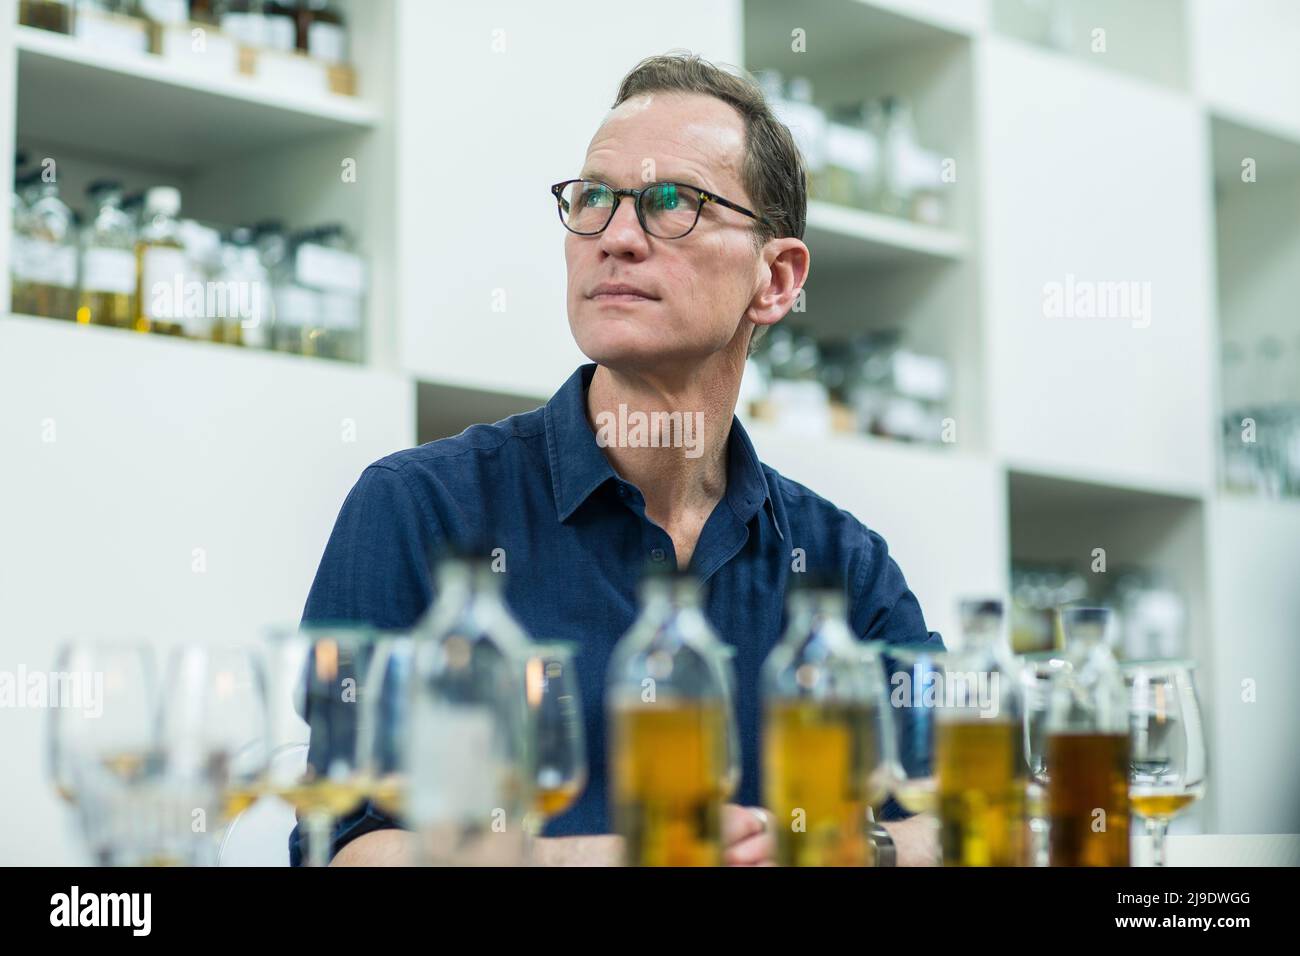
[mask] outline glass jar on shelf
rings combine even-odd
[[[21,223],[15,223],[15,236],[20,244],[20,259],[14,263],[21,271],[13,275],[12,309],[15,313],[67,320],[74,320],[76,307],[77,264],[77,237],[72,210],[61,199],[57,181],[47,177],[44,168],[29,173],[22,185],[27,207]]]
[[[121,182],[102,178],[90,184],[86,191],[94,217],[82,233],[81,267],[79,289],[79,302],[76,316],[78,323],[103,325],[120,328],[130,328],[135,317],[136,269],[134,252],[136,231],[130,216],[121,209],[123,193]]]
[[[185,285],[189,277],[189,266],[181,236],[179,218],[182,196],[177,188],[165,186],[156,186],[148,189],[144,196],[142,225],[136,243],[137,303],[135,331],[180,336],[185,335]]]

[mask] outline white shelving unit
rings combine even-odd
[[[954,368],[956,448],[909,447],[864,436],[805,437],[749,425],[761,457],[884,533],[934,627],[951,632],[958,597],[1006,590],[1011,559],[1071,559],[1093,539],[1173,575],[1187,594],[1212,746],[1211,794],[1198,822],[1215,833],[1298,831],[1293,733],[1300,707],[1276,677],[1300,669],[1294,568],[1300,565],[1297,503],[1242,500],[1216,490],[1220,337],[1260,307],[1249,239],[1271,202],[1214,189],[1244,153],[1291,171],[1300,152],[1296,9],[1285,0],[1197,0],[1089,5],[1107,26],[1108,55],[1031,45],[1002,0],[667,1],[634,29],[611,29],[577,61],[564,55],[575,24],[591,14],[581,2],[448,4],[403,0],[351,4],[363,96],[306,102],[235,79],[214,84],[152,64],[77,55],[64,38],[15,29],[15,0],[0,0],[0,171],[8,173],[16,135],[63,156],[71,182],[111,172],[136,185],[171,177],[197,216],[353,222],[372,261],[371,359],[363,369],[0,315],[0,502],[0,603],[10,609],[0,640],[0,668],[72,634],[132,629],[171,641],[211,627],[244,635],[273,616],[295,616],[342,497],[363,466],[386,452],[545,401],[581,360],[566,325],[563,237],[546,187],[574,173],[621,77],[640,57],[686,46],[716,61],[806,73],[826,98],[905,92],[914,102],[920,137],[958,160],[951,228],[935,229],[813,202],[807,232],[814,259],[804,320],[827,332],[898,326],[909,344],[946,354]],[[24,743],[12,759],[32,776],[8,794],[19,810],[0,815],[0,845],[17,847],[17,862],[52,862],[33,834],[60,828],[38,770],[40,732],[30,712],[0,717]],[[1067,277],[1151,283],[1151,325],[1045,317],[1044,284]],[[208,541],[210,573],[190,574],[190,550]],[[342,157],[358,159],[358,183],[338,184]],[[273,461],[266,473],[237,474],[226,462]],[[1257,703],[1238,703],[1244,678],[1257,680]],[[8,211],[0,212],[0,257],[8,258]],[[39,441],[44,420],[55,420],[58,443]],[[806,52],[790,50],[794,28],[806,31]],[[356,422],[356,442],[341,441],[343,420]],[[256,542],[232,537],[247,526],[263,529]]]

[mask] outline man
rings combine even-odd
[[[787,315],[807,277],[811,255],[803,243],[807,182],[798,150],[754,84],[689,55],[644,60],[622,82],[613,108],[596,132],[578,178],[553,187],[564,228],[570,328],[588,358],[543,408],[384,458],[365,470],[342,509],[305,608],[304,621],[360,620],[381,628],[409,628],[433,600],[427,557],[448,546],[500,548],[506,559],[506,596],[517,617],[539,639],[575,641],[588,749],[590,783],[576,804],[549,823],[537,851],[542,863],[615,863],[621,846],[609,827],[603,686],[610,650],[634,620],[636,582],[647,560],[689,570],[706,583],[706,615],[735,651],[737,716],[742,739],[743,776],[736,805],[724,810],[725,861],[742,866],[771,862],[774,846],[771,815],[759,808],[759,669],[780,634],[787,586],[801,564],[832,572],[847,590],[852,628],[864,639],[940,644],[882,539],[847,513],[761,463],[733,411],[752,338]],[[388,864],[404,859],[405,836],[369,805],[337,827],[334,864]],[[887,822],[901,864],[932,862],[935,850],[927,820]],[[651,443],[643,432],[616,427],[638,415],[673,414],[681,424]]]

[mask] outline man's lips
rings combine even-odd
[[[636,302],[655,301],[656,297],[634,286],[618,283],[603,283],[594,288],[589,296],[592,300],[602,302]]]

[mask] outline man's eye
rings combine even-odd
[[[680,198],[675,186],[666,186],[654,190],[651,194],[651,207],[658,210],[672,210],[677,208],[680,203]]]
[[[597,188],[585,190],[581,198],[580,203],[588,207],[594,207],[607,206],[609,203],[609,190]]]

